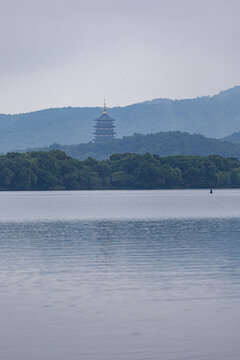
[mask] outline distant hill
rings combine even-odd
[[[127,136],[136,133],[147,134],[153,132],[178,130],[193,133],[200,133],[206,136],[218,138],[240,131],[240,86],[221,92],[219,94],[211,97],[207,96],[193,99],[180,100],[158,99],[123,107],[115,107],[108,110],[109,115],[116,119],[116,125],[117,137]],[[48,146],[53,143],[70,144],[77,144],[91,141],[93,137],[93,120],[102,113],[102,108],[73,108],[63,108],[49,109],[23,114],[12,115],[0,114],[0,152],[3,152],[30,147]]]
[[[236,132],[231,135],[225,137],[221,140],[232,143],[240,144],[240,132]]]
[[[47,151],[56,150],[60,150],[72,157],[81,160],[92,157],[98,160],[106,159],[110,155],[114,153],[134,153],[143,154],[148,152],[152,154],[156,154],[162,157],[172,155],[198,155],[205,156],[215,154],[227,157],[235,157],[240,158],[240,145],[230,143],[216,139],[210,139],[198,134],[191,135],[187,133],[183,133],[179,131],[172,132],[160,132],[158,133],[145,135],[137,134],[120,139],[116,139],[110,142],[104,143],[96,143],[90,142],[86,144],[72,145],[64,145],[54,144],[48,147],[27,149],[28,151],[37,150]]]

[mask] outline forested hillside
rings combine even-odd
[[[229,90],[220,92],[219,94],[211,97],[207,96],[193,99],[179,100],[161,99],[157,99],[127,106],[108,109],[109,115],[116,119],[116,129],[118,138],[136,133],[148,134],[154,132],[179,130],[191,133],[200,133],[206,136],[216,138],[224,137],[240,130],[240,87],[236,87]],[[48,109],[25,114],[11,115],[0,114],[0,152],[23,149],[30,147],[39,147],[48,146],[53,143],[66,144],[72,144],[87,143],[93,139],[93,131],[94,119],[102,113],[102,108],[69,108]]]
[[[148,153],[142,155],[129,153],[123,154],[112,154],[109,159],[103,161],[99,161],[89,158],[84,161],[74,160],[61,151],[52,151],[50,152],[10,153],[4,156],[0,156],[0,190],[50,190],[115,189],[147,189],[202,188],[217,187],[221,188],[228,187],[240,187],[240,161],[236,159],[226,159],[222,157],[214,155],[206,157],[194,156],[175,156],[162,158],[157,155],[152,155]]]
[[[110,155],[114,153],[121,153],[130,152],[142,154],[147,152],[156,154],[161,156],[176,155],[200,155],[204,156],[214,154],[216,154],[227,157],[235,157],[240,158],[240,144],[233,144],[215,139],[208,139],[202,135],[183,133],[177,131],[173,132],[163,132],[146,135],[137,134],[121,139],[116,139],[110,142],[96,144],[91,142],[87,144],[71,145],[64,146],[56,144],[40,149],[33,149],[36,150],[48,151],[53,150],[62,150],[72,157],[81,160],[91,157],[100,160],[105,159]]]

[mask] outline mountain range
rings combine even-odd
[[[192,134],[196,133],[215,138],[221,138],[240,131],[240,85],[228,90],[222,91],[218,94],[213,96],[205,96],[193,99],[178,100],[164,99],[156,99],[123,107],[115,107],[108,110],[109,115],[116,119],[116,129],[118,138],[131,135],[135,133],[147,134],[152,133],[174,131],[178,130]],[[101,114],[102,109],[97,107],[84,107],[80,108],[67,107],[63,108],[55,108],[42,110],[28,113],[11,115],[9,114],[0,114],[0,152],[12,151],[18,149],[41,147],[48,146],[54,143],[65,144],[74,144],[87,143],[93,139],[93,131],[94,119]]]

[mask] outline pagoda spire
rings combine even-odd
[[[106,114],[106,101],[104,97],[104,105],[103,110],[104,108],[103,113],[104,114]]]

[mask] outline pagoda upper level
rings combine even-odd
[[[99,117],[95,119],[95,123],[96,123],[94,127],[95,129],[94,134],[95,136],[94,141],[95,143],[99,143],[107,141],[114,139],[114,135],[117,133],[114,130],[115,126],[114,123],[115,119],[111,118],[107,113],[106,108],[106,104],[104,100],[104,105],[103,112]]]

